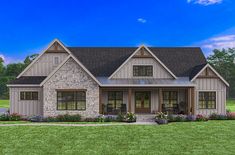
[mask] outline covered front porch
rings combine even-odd
[[[194,104],[195,100],[195,87],[155,87],[157,88],[147,87],[118,88],[113,87],[103,88],[100,87],[99,91],[100,95],[99,110],[101,114],[114,115],[121,113],[131,112],[138,114],[154,114],[157,112],[164,112],[168,114],[195,114]]]

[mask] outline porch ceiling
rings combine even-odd
[[[188,77],[180,77],[176,79],[135,79],[137,78],[129,79],[108,79],[108,77],[96,77],[101,84],[106,87],[114,87],[112,86],[119,87],[129,87],[127,86],[136,87],[193,87],[196,85],[190,81]]]

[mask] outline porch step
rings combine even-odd
[[[136,121],[139,122],[155,122],[155,118],[154,120],[155,116],[154,114],[137,114],[136,117]]]

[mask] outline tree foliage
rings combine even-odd
[[[213,54],[211,54],[207,59],[209,64],[210,63],[225,79],[225,80],[229,82],[230,86],[228,89],[229,90],[228,93],[229,97],[235,97],[235,60],[235,48],[228,48],[230,49],[225,49],[219,50],[217,49],[213,50]]]
[[[21,62],[18,63],[12,63],[5,66],[4,67],[4,62],[3,58],[0,57],[0,99],[8,99],[9,97],[9,90],[7,86],[7,85],[10,81],[14,79],[30,64],[38,55],[39,54],[32,54],[34,55],[27,56],[22,64]]]

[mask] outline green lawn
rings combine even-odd
[[[9,108],[9,100],[0,100],[0,108]]]
[[[230,111],[235,112],[235,99],[228,99],[227,102],[227,109],[232,110]]]
[[[143,126],[141,125],[119,126],[86,127],[70,127],[48,126],[22,126],[0,127],[0,154],[68,154],[100,154],[104,155],[121,154],[119,155],[128,154],[139,155],[146,154],[171,154],[178,155],[185,154],[189,155],[193,154],[198,155],[208,155],[235,154],[234,145],[235,147],[235,121],[209,121],[207,122],[197,122],[175,123],[160,126],[154,125]]]

